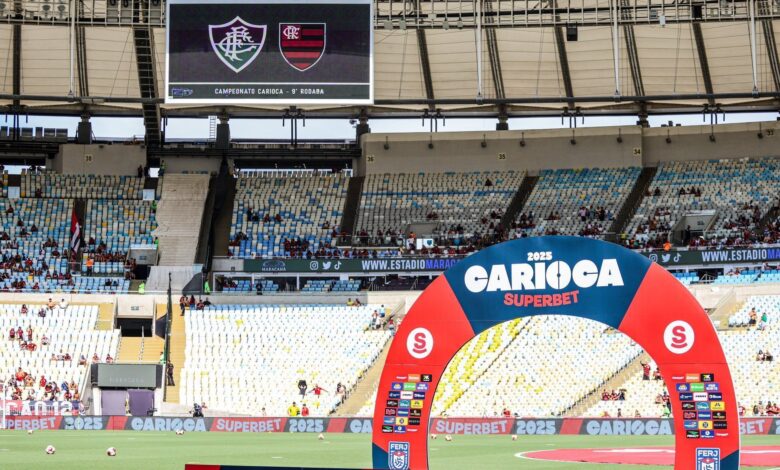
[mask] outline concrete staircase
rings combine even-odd
[[[159,363],[160,353],[164,347],[164,342],[162,338],[156,336],[146,337],[134,337],[124,336],[121,340],[119,352],[117,358],[117,362],[135,363],[139,362],[150,363]]]
[[[209,190],[209,175],[167,174],[163,177],[161,196],[156,215],[158,227],[153,234],[159,238],[160,266],[191,266],[195,260],[199,236],[203,218],[204,206]]]
[[[393,338],[391,337],[374,363],[365,373],[355,388],[344,403],[335,410],[333,416],[355,416],[367,401],[371,399],[375,390],[377,390],[381,376],[389,351]]]
[[[643,168],[632,189],[615,217],[607,235],[605,236],[605,240],[615,243],[619,243],[624,230],[639,207],[645,196],[645,192],[649,189],[652,182],[657,172],[657,167],[647,167]]]
[[[174,380],[176,386],[166,386],[166,403],[180,403],[179,389],[181,376],[180,371],[184,367],[186,339],[184,317],[180,315],[178,305],[174,305],[172,316],[170,335],[170,343],[169,358],[174,366]],[[165,314],[166,305],[158,305],[158,317]],[[188,310],[185,314],[197,314]]]
[[[114,304],[98,304],[98,318],[96,322],[95,329],[103,331],[110,330],[114,329]]]
[[[526,202],[538,181],[539,177],[526,174],[518,190],[513,197],[500,222],[502,227],[507,228],[511,226],[511,224],[521,212]]]
[[[360,176],[350,178],[348,184],[347,197],[344,204],[342,220],[341,221],[340,232],[349,234],[353,234],[357,220],[365,177]]]
[[[623,387],[623,384],[641,368],[640,363],[645,362],[649,363],[653,361],[647,353],[643,352],[635,358],[613,376],[580,400],[571,408],[563,414],[567,417],[580,417],[586,411],[598,403],[601,399],[601,390],[618,390]]]

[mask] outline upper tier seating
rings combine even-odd
[[[180,403],[206,402],[211,409],[258,416],[264,408],[268,416],[284,416],[291,402],[306,402],[313,416],[325,416],[339,404],[339,398],[335,394],[337,382],[351,389],[377,357],[389,338],[389,331],[367,330],[373,312],[378,306],[353,307],[326,305],[217,305],[185,317],[186,333],[186,360],[181,372]],[[300,379],[306,380],[310,391],[317,384],[327,390],[318,400],[311,393],[302,400],[296,386]]]
[[[158,226],[152,210],[151,201],[127,200],[114,200],[98,199],[87,201],[87,219],[85,223],[85,240],[93,238],[97,244],[104,243],[108,253],[128,253],[131,244],[151,244],[155,241],[151,233]]]
[[[645,196],[625,232],[642,243],[649,241],[655,246],[659,245],[657,239],[665,240],[667,234],[687,212],[699,210],[717,210],[717,217],[711,230],[704,237],[710,241],[705,244],[713,244],[715,240],[726,244],[743,243],[745,231],[754,229],[757,221],[768,211],[780,190],[780,160],[768,158],[764,159],[717,160],[661,163],[657,173],[650,186],[651,195]],[[659,196],[652,195],[657,187],[661,191]],[[691,188],[697,189],[700,195],[690,193]],[[689,194],[679,194],[683,189]]]
[[[144,179],[131,176],[93,175],[77,175],[50,173],[28,174],[22,174],[20,195],[24,198],[36,197],[36,191],[40,190],[40,197],[51,198],[98,199],[141,199],[143,195]]]
[[[549,234],[593,236],[600,238],[609,230],[612,220],[618,212],[641,172],[641,168],[616,168],[602,169],[595,168],[575,170],[545,170],[540,173],[540,177],[520,215],[533,213],[533,224],[522,224],[522,219],[518,218],[519,229],[533,236]]]
[[[65,311],[58,306],[50,311],[45,305],[28,304],[28,314],[21,313],[22,304],[0,304],[0,376],[5,384],[9,378],[13,377],[19,367],[34,378],[34,386],[22,387],[22,399],[26,399],[31,391],[35,400],[43,400],[45,391],[39,386],[41,377],[57,384],[75,382],[79,388],[84,384],[94,353],[103,362],[108,354],[115,359],[118,350],[119,338],[119,331],[96,331],[95,327],[98,316],[98,306],[70,305]],[[34,350],[20,349],[18,340],[9,341],[9,332],[11,328],[22,328],[27,341],[27,328],[32,327]],[[71,355],[71,361],[52,360],[52,355],[66,354]],[[87,359],[87,365],[79,365],[79,360],[82,355]],[[38,315],[38,311],[45,308],[46,316],[42,318]],[[14,391],[8,387],[6,398],[11,398]],[[64,401],[64,392],[56,398]],[[48,345],[43,344],[44,337],[48,338]],[[83,388],[78,393],[83,394]]]
[[[404,234],[409,223],[439,223],[436,233],[444,235],[454,226],[461,225],[466,235],[477,232],[481,234],[492,233],[489,223],[498,224],[498,220],[489,220],[492,211],[503,213],[520,187],[525,173],[512,171],[489,171],[464,173],[433,173],[368,175],[365,179],[355,235],[365,232],[372,238],[378,231]],[[483,218],[488,219],[486,223],[481,222]],[[488,179],[492,184],[486,186]]]
[[[313,252],[319,247],[329,248],[335,244],[331,233],[340,227],[347,190],[347,177],[340,175],[279,176],[262,174],[242,175],[238,179],[230,235],[232,241],[230,249],[233,256],[242,258],[261,257],[283,257],[292,255],[284,249],[284,239],[299,239],[308,241],[308,248]],[[248,220],[248,209],[257,214],[257,221]],[[239,232],[247,238],[236,242]],[[281,217],[281,221],[274,220],[277,214]],[[322,228],[326,222],[329,228]],[[268,221],[263,221],[267,215]]]

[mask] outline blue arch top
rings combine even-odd
[[[593,319],[618,329],[651,264],[647,258],[614,244],[581,237],[561,236],[540,237],[518,239],[490,247],[468,257],[444,273],[476,335],[498,323],[521,317],[544,314],[571,315]]]

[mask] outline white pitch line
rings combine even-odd
[[[602,465],[605,463],[599,462],[582,462],[578,461],[576,462],[561,460],[547,459],[535,458],[526,456],[525,454],[535,452],[540,452],[547,451],[547,449],[542,450],[534,450],[523,452],[516,453],[514,456],[521,459],[544,462],[548,462],[565,463],[569,464],[576,463],[577,465],[586,464],[591,464]]]

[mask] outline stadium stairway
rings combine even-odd
[[[344,206],[340,229],[341,233],[345,233],[350,234],[354,233],[356,223],[360,206],[360,202],[362,195],[365,178],[364,176],[351,177],[348,184],[347,195]]]
[[[215,202],[212,226],[214,247],[213,252],[213,256],[227,256],[230,239],[230,231],[236,193],[236,179],[232,177],[228,180],[223,194],[218,192]]]
[[[581,417],[590,408],[598,403],[601,399],[601,392],[604,390],[619,390],[641,367],[640,363],[644,362],[651,363],[651,358],[647,353],[643,352],[635,358],[608,380],[581,399],[577,403],[564,413],[564,416],[571,417]]]
[[[181,316],[176,305],[174,306],[171,325],[169,358],[174,366],[174,378],[175,386],[166,386],[165,399],[165,403],[180,403],[179,385],[181,378],[181,369],[184,365],[185,361],[185,349],[186,343],[185,324],[184,317]],[[166,309],[166,305],[160,304],[157,311],[158,317],[165,314]],[[195,313],[187,309],[186,315]]]
[[[502,227],[509,227],[520,213],[539,179],[539,176],[530,176],[526,173],[518,190],[513,197],[502,218],[500,223]]]
[[[657,167],[647,167],[643,168],[632,189],[613,221],[608,233],[605,237],[605,240],[615,243],[619,243],[619,239],[623,233],[627,225],[642,202],[646,191],[647,191],[657,172]]]
[[[338,417],[347,416],[356,416],[358,412],[368,400],[370,400],[379,385],[380,378],[392,343],[392,337],[391,337],[374,363],[366,372],[344,403],[337,408],[333,414]]]
[[[195,260],[199,236],[204,214],[204,205],[208,195],[210,176],[202,174],[167,174],[163,177],[161,196],[156,215],[158,227],[153,233],[159,239],[160,266],[191,266]]]
[[[728,329],[729,317],[741,309],[746,303],[744,300],[740,301],[737,299],[736,290],[732,286],[721,298],[716,306],[709,314],[711,320],[718,330]]]
[[[164,343],[162,338],[156,336],[142,337],[135,337],[123,336],[121,340],[120,347],[117,359],[117,362],[133,362],[156,363],[159,361],[160,353],[164,347]]]
[[[96,322],[95,329],[98,330],[112,330],[114,327],[114,304],[100,304],[98,307],[98,318]]]

